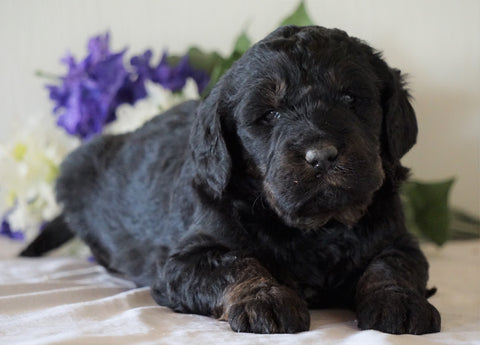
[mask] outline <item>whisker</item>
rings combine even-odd
[[[262,192],[260,192],[253,202],[251,207],[251,211],[252,215],[254,213],[254,209],[255,205],[259,199],[260,199],[262,195]],[[261,199],[262,205],[263,206],[264,206],[263,201],[263,199]]]

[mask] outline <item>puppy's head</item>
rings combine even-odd
[[[387,167],[400,166],[399,160],[415,143],[417,131],[415,116],[399,72],[389,68],[376,52],[360,40],[350,37],[342,31],[315,27],[301,27],[288,26],[280,28],[252,47],[223,77],[199,110],[191,138],[192,151],[197,170],[196,183],[213,196],[220,197],[229,183],[233,159],[247,163],[249,174],[261,180],[264,196],[270,206],[286,224],[297,228],[310,229],[319,227],[333,219],[350,226],[356,223],[365,212],[374,194],[391,174],[386,173]],[[235,157],[231,157],[228,141],[235,141]]]

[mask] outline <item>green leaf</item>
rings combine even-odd
[[[189,61],[194,68],[203,70],[210,74],[211,74],[215,67],[219,64],[224,60],[217,52],[206,53],[197,47],[191,47],[188,51]]]
[[[221,77],[228,69],[230,65],[230,64],[227,59],[222,59],[222,61],[216,64],[210,74],[210,80],[202,95],[201,94],[202,98],[206,97],[211,91],[212,89]]]
[[[286,25],[290,25],[305,26],[312,25],[314,24],[307,12],[304,2],[302,0],[298,7],[292,14],[287,17],[281,22],[280,26]]]
[[[245,31],[243,31],[237,38],[236,42],[235,43],[232,55],[234,54],[238,54],[242,55],[249,49],[251,45],[251,41],[247,35]]]
[[[181,58],[181,56],[175,55],[168,55],[167,58],[167,63],[171,66],[175,66],[180,62]]]
[[[449,193],[454,180],[449,178],[449,180],[433,183],[426,183],[415,181],[408,181],[403,185],[404,205],[405,214],[407,219],[407,225],[411,231],[439,245],[443,245],[450,237],[450,227],[451,213],[448,206]]]

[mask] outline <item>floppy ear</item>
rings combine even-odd
[[[410,96],[405,86],[404,79],[399,70],[390,68],[382,58],[381,54],[366,45],[364,45],[371,57],[370,61],[375,71],[380,82],[381,104],[383,111],[382,138],[382,147],[384,156],[392,162],[398,162],[403,155],[407,153],[416,142],[418,128],[415,113],[410,102]]]
[[[393,161],[399,160],[403,155],[407,153],[416,142],[418,129],[414,110],[409,99],[409,94],[405,87],[405,83],[399,70],[387,68],[388,70],[382,94],[382,105],[384,114],[383,131],[383,141],[389,155]]]
[[[215,198],[220,198],[229,181],[231,172],[231,159],[224,139],[222,127],[222,116],[219,104],[220,102],[220,87],[215,87],[207,98],[199,107],[196,113],[190,136],[190,143],[194,164],[195,174],[194,183],[198,187]]]

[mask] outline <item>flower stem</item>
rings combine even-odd
[[[35,72],[35,76],[42,78],[48,79],[52,79],[57,80],[61,79],[61,77],[57,75],[50,73],[39,70],[36,70]]]

